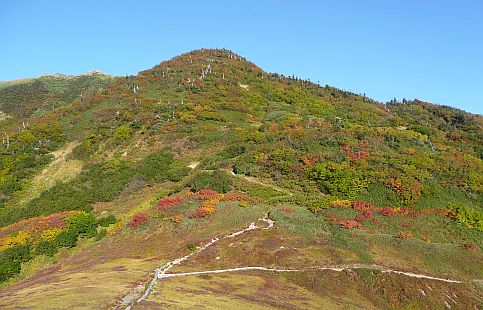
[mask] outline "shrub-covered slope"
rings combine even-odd
[[[0,82],[0,111],[12,116],[19,117],[29,116],[33,114],[41,115],[47,111],[63,106],[77,99],[90,92],[98,91],[114,80],[114,78],[99,72],[94,71],[86,74],[77,76],[55,75],[45,75],[38,78],[20,80],[9,82]]]
[[[0,262],[9,268],[2,279],[10,279],[34,258],[57,255],[58,248],[76,246],[78,238],[100,243],[119,242],[119,255],[131,255],[126,244],[118,240],[159,234],[182,233],[183,250],[196,247],[188,237],[205,238],[214,236],[210,230],[226,233],[250,215],[256,220],[262,210],[269,213],[286,241],[300,240],[306,263],[327,259],[331,263],[350,262],[374,263],[409,268],[407,255],[410,251],[418,258],[414,268],[433,273],[441,273],[468,279],[480,277],[483,218],[482,117],[452,108],[414,100],[393,101],[384,104],[363,96],[297,78],[268,73],[230,50],[204,49],[183,54],[136,75],[102,81],[95,90],[78,92],[83,82],[53,86],[36,80],[0,87],[1,109],[17,117],[2,120],[3,142],[0,146],[0,228]],[[65,159],[82,162],[83,171],[64,183],[59,182],[32,199],[26,199],[35,176],[52,162],[52,153],[68,142],[77,145]],[[34,235],[25,223],[35,223],[52,218],[57,219],[50,229],[58,229],[49,239],[31,239]],[[273,265],[294,261],[283,256],[254,253]],[[89,214],[102,218],[112,214],[104,229]],[[77,219],[89,227],[89,233],[73,228]],[[322,259],[316,247],[329,247],[331,254]],[[51,105],[45,96],[47,85],[49,98],[61,98],[62,104]],[[148,204],[135,199],[141,193],[152,195]],[[64,231],[71,231],[71,242],[64,246]],[[65,214],[79,214],[74,221]],[[12,106],[11,95],[20,101]],[[286,257],[303,255],[296,251]],[[125,206],[125,199],[136,201]]]

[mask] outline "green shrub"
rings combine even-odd
[[[0,283],[4,282],[10,278],[11,277],[19,273],[20,273],[21,267],[21,262],[16,260],[0,260]]]
[[[343,167],[340,165],[333,163],[327,165],[322,163],[316,166],[309,174],[309,177],[316,182],[321,190],[332,195],[337,195],[343,198],[351,199],[355,198],[357,194],[367,187],[369,183],[360,173],[348,167]]]
[[[0,253],[0,283],[6,281],[11,277],[19,273],[21,269],[21,263],[26,262],[31,259],[30,247],[27,245],[18,245],[10,248]]]
[[[169,170],[170,166],[173,161],[173,156],[165,151],[160,151],[148,155],[140,164],[138,168],[137,166],[136,172],[141,175],[145,177],[149,181],[153,181],[155,182],[163,180],[169,176]]]
[[[196,246],[194,243],[190,243],[192,244],[188,244],[187,249],[188,247],[188,250],[192,251],[192,252],[196,250],[197,247]]]
[[[469,228],[476,229],[483,232],[483,213],[480,211],[473,208],[451,205],[450,204],[449,208],[457,212],[456,213],[455,221],[460,224],[467,226]]]
[[[93,214],[81,212],[81,213],[74,214],[65,219],[69,223],[68,230],[74,231],[77,235],[88,238],[94,237],[97,233],[97,221]]]
[[[95,241],[98,241],[102,239],[106,236],[107,236],[107,230],[105,228],[101,228],[103,229],[100,229],[96,236]]]
[[[128,139],[131,135],[131,130],[128,125],[122,125],[118,127],[117,127],[114,134],[114,138],[118,140],[124,140]]]
[[[104,227],[108,227],[109,225],[114,224],[116,223],[116,219],[113,215],[109,215],[109,216],[102,218],[98,219],[97,221],[97,225]]]
[[[39,242],[35,250],[35,254],[38,255],[43,255],[52,256],[56,254],[58,249],[58,246],[55,241],[57,240],[52,240],[54,241],[43,241]]]
[[[78,235],[76,231],[69,229],[62,231],[55,239],[55,243],[57,247],[67,247],[71,248],[75,246],[77,243]]]
[[[247,148],[243,145],[233,145],[235,146],[231,146],[226,149],[226,152],[229,158],[233,158],[246,152]]]
[[[202,172],[195,176],[192,180],[190,185],[193,191],[198,191],[202,189],[212,189],[216,191],[221,193],[225,193],[229,191],[232,184],[232,180],[230,176],[229,176],[224,172],[218,169],[211,172]]]

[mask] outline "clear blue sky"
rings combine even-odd
[[[204,1],[194,0],[172,1],[101,1],[53,1],[1,0],[0,5],[0,80],[6,80],[36,76],[47,73],[77,74],[96,69],[115,75],[134,74],[181,53],[200,48],[223,47],[235,51],[268,71],[298,76],[366,95],[385,102],[392,98],[415,98],[458,107],[474,113],[483,113],[483,0],[374,0],[290,1],[278,0]]]

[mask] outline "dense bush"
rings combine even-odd
[[[162,152],[156,152],[147,156],[140,164],[136,171],[139,174],[143,176],[148,180],[157,182],[166,179],[170,174],[170,165],[173,161],[173,156],[166,152],[160,151]]]
[[[69,224],[67,229],[75,232],[79,236],[89,238],[96,236],[98,223],[96,219],[91,213],[81,213],[74,214],[65,219]]]
[[[229,176],[224,172],[218,169],[211,172],[202,172],[195,176],[191,181],[190,185],[193,191],[197,192],[198,191],[209,188],[221,193],[225,193],[229,191],[232,184],[232,180],[230,176]]]
[[[246,152],[247,148],[243,145],[233,145],[235,146],[231,146],[226,149],[226,152],[229,158],[233,158]]]
[[[52,256],[56,254],[61,243],[60,241],[44,240],[38,243],[35,249],[35,255],[43,255]],[[69,247],[73,243],[69,243]]]
[[[14,275],[19,273],[21,268],[21,263],[27,261],[31,258],[30,247],[27,245],[19,245],[10,248],[0,253],[0,283],[5,281]]]
[[[309,177],[318,184],[321,190],[327,193],[345,198],[355,198],[357,194],[368,186],[367,180],[359,173],[352,169],[335,164],[326,165],[321,163],[317,165],[310,173]]]

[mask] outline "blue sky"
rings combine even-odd
[[[121,1],[53,1],[1,0],[0,5],[0,80],[34,77],[47,73],[77,74],[96,69],[115,75],[134,74],[181,53],[200,48],[223,47],[235,51],[268,71],[297,76],[370,96],[382,102],[394,98],[418,98],[432,102],[454,106],[475,113],[483,114],[483,0],[406,0],[286,1],[282,0],[204,1]]]

